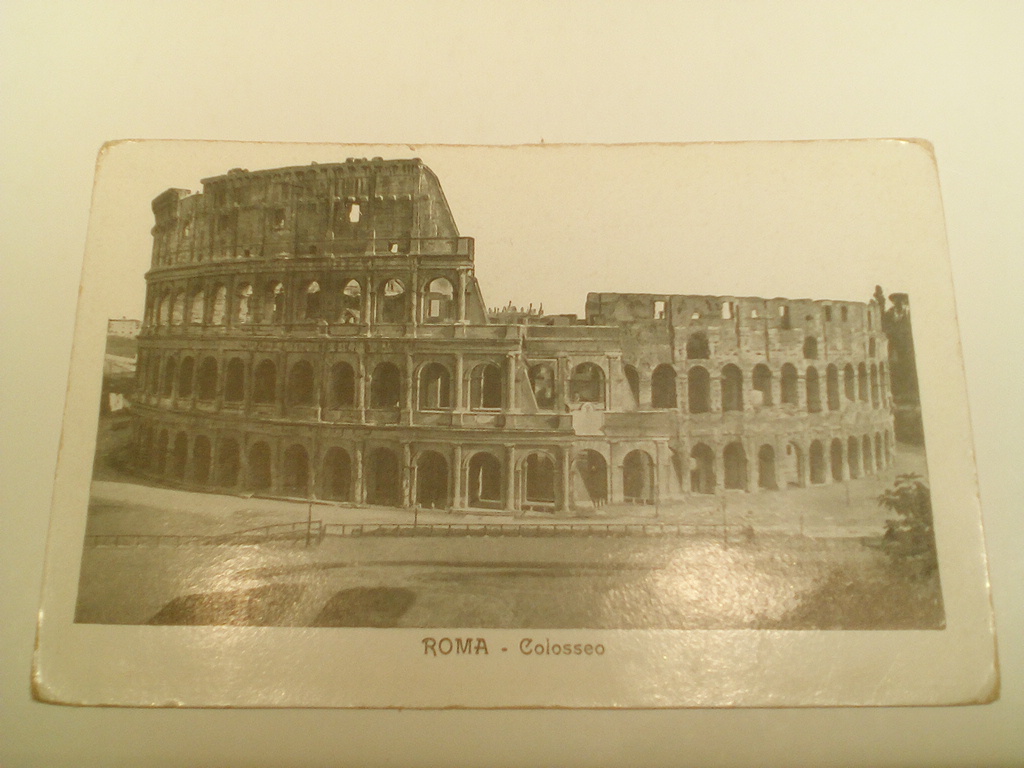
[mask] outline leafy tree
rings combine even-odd
[[[879,504],[895,513],[896,517],[887,520],[883,543],[885,549],[895,562],[911,564],[915,562],[920,565],[922,575],[928,575],[937,569],[930,490],[918,474],[899,474],[893,486],[878,497]]]

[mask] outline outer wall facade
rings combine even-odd
[[[154,200],[154,242],[132,408],[138,472],[162,482],[196,489],[394,506],[486,510],[512,515],[531,510],[583,515],[605,505],[670,503],[697,494],[783,492],[882,472],[893,463],[894,441],[887,340],[877,303],[646,294],[590,294],[584,319],[488,312],[474,275],[473,240],[460,236],[436,176],[418,160],[349,160],[343,163],[251,172],[238,169],[205,181],[202,194],[170,189]]]

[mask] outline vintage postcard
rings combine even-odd
[[[925,141],[881,140],[677,145],[480,147],[279,145],[214,142],[121,142],[107,146],[99,158],[55,495],[33,683],[38,699],[83,705],[369,707],[681,707],[951,704],[987,702],[998,694],[998,676],[971,440],[935,158]]]

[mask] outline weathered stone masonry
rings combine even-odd
[[[693,494],[771,492],[856,478],[891,467],[894,448],[886,337],[876,303],[646,294],[590,294],[584,318],[488,315],[474,273],[474,240],[460,236],[437,179],[420,161],[375,159],[253,172],[238,170],[205,181],[202,194],[171,189],[154,199],[154,242],[133,409],[139,472],[183,487],[373,504],[522,512],[529,509],[568,514],[610,504],[650,504],[684,499]]]

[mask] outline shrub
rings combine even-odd
[[[921,575],[929,575],[937,569],[930,490],[918,474],[902,474],[897,476],[893,487],[887,490],[878,497],[879,504],[895,513],[897,517],[886,520],[886,530],[883,540],[883,548],[897,564],[919,564]]]

